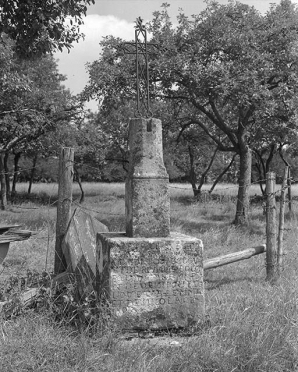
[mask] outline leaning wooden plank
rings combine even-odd
[[[0,224],[0,234],[2,234],[9,230],[10,229],[17,228],[21,226],[22,225],[8,225]]]
[[[3,238],[0,239],[0,243],[2,244],[3,243],[8,243],[13,242],[27,240],[25,239],[21,239],[18,237],[8,236],[7,235],[5,239]]]
[[[18,238],[19,240],[23,240],[31,238],[32,232],[28,230],[10,230],[0,235],[0,239],[6,239],[7,237],[11,238],[10,237]]]
[[[242,251],[229,254],[209,259],[204,261],[203,266],[204,270],[206,270],[214,268],[232,263],[246,259],[248,259],[253,256],[256,255],[263,253],[266,251],[266,245],[264,244],[259,246],[247,249]]]

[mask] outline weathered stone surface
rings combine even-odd
[[[170,201],[168,193],[168,175],[165,168],[163,160],[162,139],[162,130],[161,121],[157,119],[150,119],[139,118],[131,120],[130,125],[129,145],[130,147],[130,162],[128,176],[126,183],[126,234],[130,237],[165,237],[169,236],[170,230]]]
[[[107,300],[121,328],[126,329],[159,329],[189,326],[201,320],[204,314],[203,261],[203,248],[202,241],[196,238],[172,232],[168,238],[131,238],[121,233],[103,233],[98,235],[97,242],[97,251],[102,263],[101,279],[98,288],[98,294]]]
[[[108,232],[108,228],[92,216],[80,209],[76,209],[71,219],[66,233],[62,243],[62,248],[66,261],[67,267],[67,271],[74,273],[77,280],[77,284],[79,292],[82,295],[93,290],[97,287],[96,283],[99,279],[99,271],[98,267],[101,265],[96,252],[96,237],[98,232]]]
[[[130,200],[130,204],[127,208],[126,229],[127,236],[132,237],[167,237],[170,233],[170,201],[168,193],[168,179],[139,179],[133,178],[126,181],[126,200]]]

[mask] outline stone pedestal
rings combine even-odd
[[[121,329],[132,330],[138,329],[153,330],[186,327],[194,324],[201,320],[204,314],[203,261],[203,248],[202,241],[196,238],[172,232],[168,238],[131,238],[121,233],[99,233],[97,237],[97,254],[100,265],[100,285],[97,290],[100,296],[107,301]]]
[[[125,203],[126,207],[126,233],[128,237],[165,237],[169,236],[170,230],[170,199],[168,193],[168,175],[163,162],[162,137],[162,128],[160,119],[153,119],[138,118],[136,119],[131,119],[130,126],[129,143],[130,151],[129,170],[126,185]]]

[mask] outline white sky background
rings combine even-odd
[[[81,28],[81,32],[85,34],[85,39],[74,45],[69,54],[66,50],[62,52],[58,52],[54,55],[58,62],[58,66],[61,73],[67,76],[67,80],[63,83],[73,94],[77,94],[82,91],[88,80],[88,74],[85,66],[87,62],[92,62],[98,59],[100,54],[100,50],[99,43],[104,36],[111,35],[130,41],[134,39],[134,22],[139,15],[145,22],[153,18],[152,13],[157,10],[161,10],[162,3],[166,2],[170,4],[169,13],[174,22],[178,13],[179,8],[182,8],[185,14],[189,16],[193,14],[197,14],[204,9],[206,5],[204,0],[101,0],[95,0],[95,4],[88,8],[87,16],[84,20],[84,24]],[[266,12],[269,8],[271,3],[275,2],[279,3],[279,0],[240,0],[240,2],[253,6],[262,12]],[[85,105],[93,111],[97,111],[97,103],[93,101]],[[229,0],[218,0],[219,3],[224,4]],[[298,4],[298,0],[292,1]]]

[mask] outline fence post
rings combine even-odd
[[[288,187],[288,198],[289,214],[291,220],[292,214],[292,196],[291,179],[291,169],[289,165],[288,167],[287,183]]]
[[[284,225],[285,203],[285,195],[287,186],[288,172],[288,166],[286,166],[284,172],[284,173],[281,190],[280,203],[279,225],[278,239],[277,252],[277,267],[278,275],[279,275],[282,269],[283,259],[283,239]]]
[[[5,178],[4,161],[4,153],[0,153],[0,177],[1,195],[0,201],[1,203],[1,210],[5,210],[7,207],[7,194]]]
[[[267,195],[266,204],[266,271],[267,275],[266,280],[272,282],[276,279],[276,212],[275,189],[275,173],[269,171],[266,176],[266,191]]]
[[[73,167],[74,159],[74,150],[71,148],[61,148],[59,160],[58,187],[58,198],[57,211],[56,232],[55,254],[54,263],[54,272],[56,275],[66,270],[66,265],[64,257],[62,251],[62,241],[66,232],[70,218],[72,198]]]

